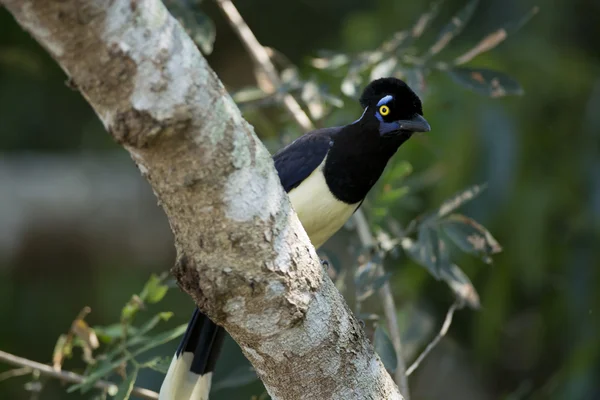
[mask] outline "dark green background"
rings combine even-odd
[[[450,54],[466,50],[485,34],[539,5],[542,11],[519,32],[493,51],[468,64],[501,70],[515,77],[525,89],[525,96],[490,99],[464,89],[439,73],[429,76],[424,111],[433,128],[432,133],[406,143],[395,158],[412,162],[415,176],[432,170],[439,177],[389,211],[404,224],[420,212],[430,210],[455,192],[477,182],[489,182],[489,189],[463,211],[485,225],[505,248],[490,267],[471,256],[461,255],[455,260],[467,272],[481,296],[482,310],[460,310],[447,338],[410,380],[414,399],[600,399],[600,294],[600,114],[600,3],[587,0],[500,1],[482,1],[467,29],[454,43]],[[16,233],[8,223],[0,227],[0,235],[12,238],[11,250],[0,254],[0,349],[48,363],[57,337],[68,330],[70,323],[84,305],[92,306],[91,324],[106,324],[118,321],[121,306],[143,285],[151,271],[163,271],[170,267],[174,256],[167,226],[149,190],[122,149],[114,144],[80,94],[66,87],[64,74],[31,38],[20,29],[6,10],[0,10],[0,214],[5,222],[14,211],[8,199],[12,181],[32,190],[43,181],[49,193],[65,184],[43,176],[45,167],[62,163],[70,173],[74,167],[87,171],[82,181],[93,194],[100,182],[115,182],[103,192],[112,201],[97,201],[85,212],[59,219],[53,218],[55,209],[38,206],[33,224]],[[427,2],[398,0],[358,1],[245,1],[235,2],[261,42],[286,54],[308,76],[314,72],[306,61],[319,50],[358,51],[373,48],[396,31],[408,27],[427,7]],[[404,327],[416,319],[423,323],[414,331],[431,337],[438,328],[452,299],[446,284],[433,280],[424,269],[403,258],[388,264]],[[207,58],[225,84],[233,89],[254,83],[250,59],[213,4],[202,5],[218,26],[214,53]],[[152,311],[175,310],[172,326],[184,322],[192,312],[192,301],[175,289]],[[283,112],[269,111],[270,124],[251,119],[264,139],[291,126]],[[25,377],[0,382],[0,399],[30,398],[22,389]],[[260,384],[214,394],[214,399],[247,399],[261,391]],[[68,396],[57,382],[50,382],[41,394],[42,399],[80,398],[79,394]],[[236,367],[239,354],[229,345],[219,366],[219,375]],[[440,27],[463,2],[456,0],[446,2],[434,26]],[[141,375],[137,384],[158,390],[162,377],[150,371]],[[358,107],[345,97],[347,107],[335,117],[350,122],[358,117]],[[145,240],[121,239],[131,223],[142,224],[131,229],[151,232]],[[131,255],[137,243],[153,247],[147,258]],[[19,171],[39,172],[41,179],[29,182]],[[102,225],[113,207],[118,207],[112,222]],[[72,202],[65,201],[59,215],[68,215]],[[160,350],[166,355],[174,352],[175,341]],[[103,226],[103,234],[89,234],[97,223]],[[319,75],[324,83],[333,85],[340,81]],[[78,369],[78,361],[68,361],[65,368]],[[333,245],[351,235],[343,232]],[[118,216],[137,212],[131,219]],[[99,171],[85,163],[102,166]]]

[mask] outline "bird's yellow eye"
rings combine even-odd
[[[389,114],[390,112],[389,106],[383,105],[379,107],[379,113],[383,116],[385,116]]]

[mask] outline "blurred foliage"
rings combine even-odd
[[[456,392],[458,398],[553,399],[592,399],[600,397],[599,295],[600,233],[600,124],[600,63],[597,46],[599,5],[585,0],[525,2],[460,0],[434,3],[382,0],[369,3],[343,0],[276,3],[265,0],[235,2],[262,43],[268,46],[285,84],[273,94],[256,87],[252,65],[211,1],[173,0],[165,1],[205,54],[269,149],[273,151],[300,133],[278,104],[281,93],[294,93],[319,126],[344,124],[361,114],[354,97],[370,78],[392,74],[406,79],[420,94],[433,132],[415,137],[399,151],[363,206],[383,252],[361,248],[351,230],[342,232],[322,249],[332,265],[330,272],[369,332],[389,369],[394,368],[375,290],[388,280],[394,289],[406,360],[412,360],[431,338],[455,295],[481,311],[458,313],[447,340],[461,350],[459,355],[441,347],[410,378],[413,399],[440,398]],[[140,307],[153,297],[142,292],[120,307],[148,274],[123,262],[108,266],[95,262],[84,269],[61,253],[62,268],[41,272],[18,260],[0,268],[0,324],[9,328],[0,333],[0,348],[44,362],[71,359],[65,368],[86,371],[89,381],[101,375],[118,383],[122,397],[137,377],[137,385],[157,389],[162,378],[146,362],[171,357],[176,343],[135,354],[154,338],[186,324],[193,305],[183,294],[168,296],[159,305],[177,314],[167,322],[158,314],[139,326],[132,322],[148,313]],[[0,10],[0,148],[5,152],[119,151],[80,96],[64,87],[64,74],[32,40],[24,35],[4,10]],[[213,399],[246,398],[263,390],[236,345],[228,340],[216,372]],[[35,378],[26,388],[38,390],[43,382],[44,398],[65,398],[64,389]],[[0,397],[21,398],[23,381],[16,378],[0,383]],[[137,345],[130,342],[150,321],[155,324]],[[94,312],[70,322],[84,304],[90,304]],[[120,377],[111,365],[118,360],[127,364]],[[493,255],[492,268],[481,268],[481,262]],[[436,356],[451,353],[451,366]],[[540,9],[540,15],[514,35]],[[387,273],[379,277],[376,267],[385,267]],[[82,360],[74,359],[73,351],[82,351]],[[450,286],[451,292],[438,284],[438,278]],[[488,182],[483,192],[474,182]],[[148,265],[164,272],[166,265]],[[107,361],[100,357],[116,351]],[[469,188],[453,197],[458,188]]]
[[[172,312],[159,312],[140,326],[134,326],[133,323],[138,313],[145,310],[147,306],[161,301],[167,293],[168,287],[164,282],[167,274],[163,274],[161,278],[153,274],[140,293],[133,295],[121,310],[121,322],[114,325],[89,327],[83,319],[83,313],[75,320],[68,335],[61,335],[56,345],[53,358],[55,367],[61,368],[65,357],[72,357],[72,347],[77,346],[83,349],[83,360],[87,364],[84,374],[85,380],[68,388],[67,392],[79,391],[84,394],[91,389],[98,380],[113,380],[115,375],[120,376],[121,380],[116,393],[108,391],[110,395],[121,400],[129,399],[140,369],[149,368],[166,374],[171,358],[158,356],[148,358],[148,353],[157,347],[181,336],[186,331],[186,323],[169,330],[155,331],[162,322],[167,321],[173,316]],[[94,338],[95,345],[90,345],[90,337]],[[79,341],[72,341],[73,333]],[[92,349],[97,350],[94,358],[92,355]],[[103,345],[99,350],[98,338]],[[147,359],[139,362],[140,356]]]

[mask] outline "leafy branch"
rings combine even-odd
[[[90,307],[85,307],[74,320],[68,332],[58,338],[52,357],[52,366],[42,364],[0,351],[0,361],[28,369],[6,374],[5,379],[31,373],[52,377],[74,384],[68,388],[67,392],[79,391],[84,394],[94,387],[120,400],[128,399],[132,394],[144,399],[158,399],[158,394],[149,390],[135,387],[134,383],[139,371],[146,367],[166,374],[170,358],[156,357],[139,362],[139,358],[144,356],[150,351],[181,336],[185,331],[187,323],[165,331],[155,332],[158,326],[172,317],[172,312],[159,312],[139,326],[134,325],[136,316],[147,309],[148,305],[159,303],[168,292],[169,286],[165,281],[167,273],[160,276],[152,275],[139,294],[134,294],[122,309],[120,322],[112,325],[91,327],[85,319],[91,312]],[[62,370],[65,361],[74,357],[76,348],[81,350],[81,356],[86,366],[84,373],[80,374]],[[111,381],[119,378],[121,382],[118,386]]]
[[[11,365],[20,367],[0,374],[0,381],[6,379],[25,375],[34,374],[48,376],[65,382],[74,383],[82,383],[86,378],[83,376],[72,372],[57,370],[50,366],[8,353],[0,350],[0,361]],[[96,380],[93,385],[94,388],[99,389],[114,397],[119,392],[119,387],[113,383],[103,380]],[[158,399],[158,393],[146,389],[135,387],[131,387],[130,393],[142,399],[154,400]]]
[[[91,362],[84,359],[87,363],[84,380],[68,388],[67,392],[73,392],[78,390],[84,393],[91,389],[98,380],[107,378],[114,374],[121,376],[123,382],[119,387],[119,397],[127,399],[132,390],[135,378],[141,368],[150,368],[166,374],[169,363],[169,358],[157,357],[141,362],[137,358],[157,347],[181,336],[185,332],[186,324],[181,325],[169,330],[157,333],[153,331],[162,322],[168,321],[172,316],[173,312],[160,312],[156,314],[140,326],[135,326],[133,323],[138,313],[144,310],[148,304],[155,304],[161,301],[167,293],[169,287],[165,282],[167,275],[166,273],[160,276],[152,275],[139,294],[134,294],[122,309],[120,323],[102,327],[89,328],[94,332],[105,346],[103,353]]]
[[[436,59],[462,31],[474,14],[480,0],[469,0],[465,6],[452,17],[440,31],[434,43],[424,50],[420,50],[416,43],[437,16],[442,1],[433,2],[428,11],[419,17],[411,29],[396,32],[376,49],[355,54],[323,52],[321,56],[312,60],[312,66],[318,69],[337,70],[345,67],[347,71],[341,83],[341,91],[349,97],[357,97],[359,88],[366,79],[372,80],[384,76],[395,76],[406,80],[411,87],[422,93],[426,90],[426,77],[432,72],[436,71],[445,73],[460,85],[481,94],[495,98],[510,95],[522,95],[524,91],[517,81],[503,72],[480,68],[469,68],[461,66],[476,57],[493,49],[521,28],[539,11],[539,7],[534,7],[518,21],[510,22],[482,38],[477,44],[454,60],[436,61]]]

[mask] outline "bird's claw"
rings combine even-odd
[[[330,265],[328,261],[326,260],[321,260],[321,264],[324,269],[327,270],[328,270]]]

